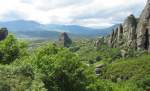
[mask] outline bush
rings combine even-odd
[[[9,35],[5,40],[1,41],[0,42],[0,63],[3,64],[9,64],[18,58],[24,55],[27,55],[26,49],[26,45],[22,42],[18,42],[12,35]]]
[[[35,78],[35,76],[33,72],[33,70],[30,65],[26,65],[18,67],[16,67],[9,65],[11,66],[6,66],[0,65],[0,91],[46,91],[46,88],[45,90],[44,85],[40,79]],[[37,89],[39,90],[34,90]]]

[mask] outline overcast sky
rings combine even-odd
[[[133,14],[138,17],[144,7],[147,0],[0,0],[0,21],[7,21],[24,19],[25,20],[32,20],[36,21],[40,23],[46,24],[50,23],[57,24],[73,24],[91,27],[107,27],[112,25],[115,24],[123,22],[123,21],[128,15]]]

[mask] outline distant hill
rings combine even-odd
[[[103,36],[107,35],[111,32],[114,27],[114,26],[109,28],[103,29],[96,29],[82,26],[74,25],[61,25],[51,24],[47,24],[49,25],[45,25],[46,29],[54,31],[63,32],[67,32],[71,34],[82,36]]]
[[[51,24],[46,24],[46,25],[38,23],[34,21],[18,20],[15,21],[1,22],[0,23],[0,27],[4,27],[8,28],[9,31],[13,33],[18,37],[23,38],[50,38],[54,39],[58,37],[61,32],[65,32],[69,33],[69,35],[76,38],[77,37],[87,37],[91,38],[99,36],[104,36],[110,34],[110,33],[114,27],[115,26],[109,27],[111,28],[101,29],[97,29],[91,28],[75,25],[67,25]]]

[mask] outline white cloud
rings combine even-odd
[[[142,8],[145,6],[146,0],[0,0],[0,19],[1,21],[17,19],[24,19],[37,21],[41,23],[47,23],[66,24],[75,24],[93,27],[109,26],[115,23],[117,23],[121,21],[128,15],[131,13],[136,13],[136,15],[139,15]],[[138,6],[138,7],[136,6],[137,4]]]

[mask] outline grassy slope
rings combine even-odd
[[[118,78],[121,77],[119,78],[136,79],[141,78],[145,76],[146,75],[150,75],[150,55],[145,55],[135,58],[133,58],[118,60],[111,64],[106,67],[104,74],[107,77],[105,78],[112,79]]]

